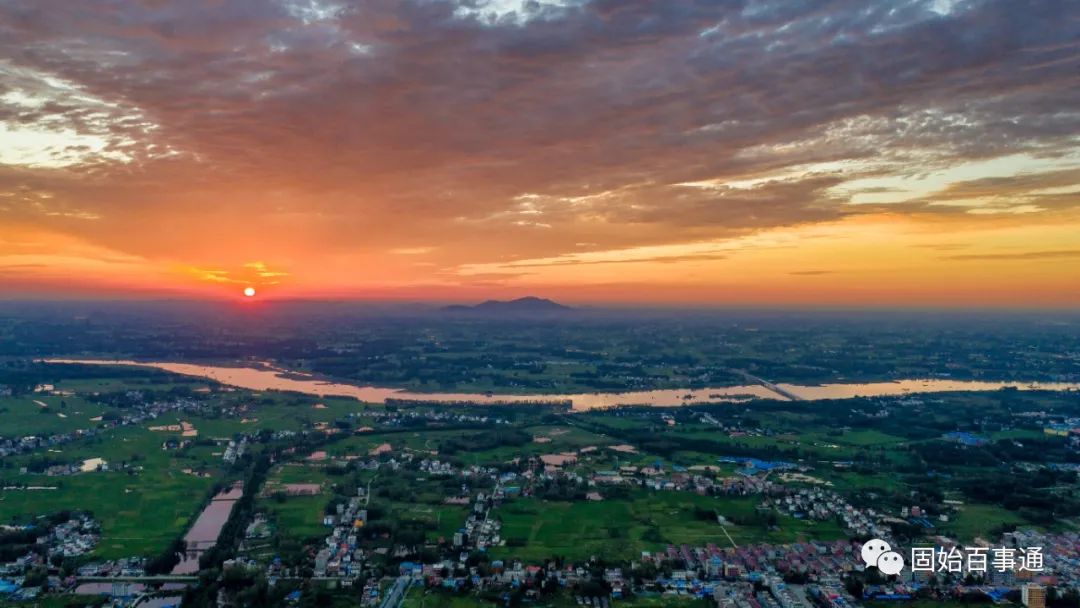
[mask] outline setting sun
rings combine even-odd
[[[1076,112],[1076,2],[865,1],[856,12],[774,0],[751,3],[474,0],[239,2],[221,23],[198,3],[166,2],[160,14],[136,0],[118,0],[110,11],[83,11],[80,3],[0,2],[0,298],[149,298],[240,299],[461,302],[539,294],[577,304],[724,306],[983,306],[1077,308],[1080,286],[1069,268],[1080,258],[1080,114]],[[162,19],[183,24],[161,37]]]
[[[256,292],[254,288],[252,287],[246,287],[243,291],[244,296],[248,297],[250,298],[255,296]]]

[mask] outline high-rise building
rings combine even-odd
[[[1046,588],[1042,585],[1032,583],[1028,583],[1021,588],[1022,602],[1027,608],[1045,608],[1046,604]]]

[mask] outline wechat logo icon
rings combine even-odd
[[[893,551],[890,545],[886,542],[880,539],[873,539],[863,544],[861,550],[861,557],[867,567],[874,566],[882,573],[888,575],[900,574],[904,567],[904,561],[902,556],[897,552]]]

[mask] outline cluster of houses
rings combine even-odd
[[[873,509],[859,509],[854,507],[835,492],[819,488],[794,488],[788,490],[782,497],[767,498],[763,504],[774,507],[780,511],[797,518],[807,518],[820,521],[837,520],[841,522],[845,530],[855,536],[885,537],[890,533],[886,517]]]
[[[809,542],[780,545],[761,544],[738,547],[671,545],[665,551],[645,552],[630,565],[637,579],[625,576],[621,568],[606,568],[602,574],[612,599],[622,598],[628,591],[712,599],[721,608],[849,608],[859,603],[845,588],[844,577],[866,570],[860,553],[861,543],[849,540],[829,542]],[[556,566],[552,561],[541,566],[494,560],[485,568],[467,567],[463,559],[456,562],[447,559],[435,564],[402,563],[400,573],[430,586],[458,589],[469,583],[478,589],[525,588],[533,593],[549,578],[563,588],[589,580],[596,574],[581,565]],[[1080,533],[1049,535],[1029,530],[1006,534],[1001,540],[1002,545],[1041,546],[1047,552],[1044,571],[1025,574],[1022,570],[986,574],[977,584],[965,586],[962,578],[945,583],[945,592],[959,596],[974,590],[999,600],[1008,592],[1030,583],[1062,589],[1080,589]],[[860,599],[909,600],[929,584],[930,573],[906,571],[891,583],[868,586]],[[609,598],[575,597],[578,605],[603,607]],[[640,573],[643,565],[651,565],[656,575],[642,580]],[[806,584],[787,584],[791,580],[801,580]],[[942,537],[938,543],[956,544]]]
[[[494,482],[494,488],[476,492],[471,498],[464,482],[461,495],[446,501],[469,506],[469,516],[451,541],[457,557],[434,564],[401,563],[401,574],[434,585],[459,589],[467,582],[478,588],[526,587],[537,590],[548,576],[564,587],[591,579],[593,573],[579,566],[534,565],[493,561],[486,568],[466,567],[469,552],[502,545],[499,520],[491,513],[506,497],[518,494],[529,495],[537,483],[561,479],[596,488],[606,484],[636,485],[659,491],[688,491],[703,494],[764,495],[763,506],[796,517],[840,521],[852,535],[888,538],[887,517],[871,509],[857,510],[835,493],[822,487],[788,486],[769,474],[774,470],[791,470],[786,464],[738,459],[733,461],[743,467],[736,476],[724,476],[720,467],[683,468],[655,463],[644,467],[624,466],[608,471],[582,472],[537,459],[517,473],[476,466],[459,468],[447,462],[406,453],[398,459],[384,453],[359,464],[364,468],[388,467],[396,471],[407,462],[417,463],[419,470],[433,476],[483,477]],[[840,577],[864,569],[857,542],[846,541],[721,547],[717,546],[668,546],[666,550],[644,553],[631,567],[651,563],[658,575],[645,581],[626,578],[620,568],[606,568],[604,578],[614,600],[631,591],[711,598],[721,608],[849,608],[857,601],[845,591]],[[357,538],[367,520],[365,489],[361,488],[323,521],[331,530],[314,559],[314,576],[351,586],[359,579],[366,555]],[[1080,534],[1046,535],[1025,530],[1002,540],[1016,546],[1046,547],[1047,569],[1038,581],[1061,588],[1080,588]],[[50,531],[50,553],[54,546],[65,555],[78,550],[86,529],[75,519]],[[874,597],[911,597],[926,581],[926,575],[904,575],[900,581],[868,590]],[[113,562],[82,576],[142,572]],[[370,580],[362,595],[365,606],[379,603],[378,584]],[[606,597],[576,597],[578,604],[604,608],[610,600]],[[1009,574],[985,583],[988,589],[1021,583]],[[264,526],[251,525],[248,536],[265,538]],[[810,582],[804,585],[785,584],[793,577]],[[243,447],[242,441],[229,444],[234,453]],[[904,515],[922,515],[913,508]]]
[[[465,547],[482,550],[500,545],[502,541],[500,537],[501,522],[490,517],[491,509],[498,504],[505,494],[501,484],[491,493],[478,492],[469,515],[462,530],[456,533],[453,539],[454,547]]]
[[[230,440],[222,456],[223,461],[228,464],[234,464],[244,453],[247,447],[247,436],[242,436],[238,441]]]
[[[678,566],[667,579],[660,579],[658,585],[661,590],[673,589],[697,593],[705,582],[727,579],[745,579],[755,583],[765,576],[780,576],[796,573],[815,580],[821,577],[837,576],[864,568],[859,552],[860,544],[853,541],[841,540],[833,542],[810,542],[781,545],[758,544],[735,547],[720,547],[712,543],[702,546],[670,546],[664,551],[644,552],[641,558],[643,563],[651,563],[659,568]]]
[[[819,585],[788,585],[780,577],[770,576],[756,584],[746,581],[716,583],[707,595],[712,597],[720,608],[809,608],[813,606],[834,606],[843,605],[849,599],[842,587]]]
[[[96,434],[96,429],[79,429],[64,433],[59,433],[47,436],[40,436],[30,435],[18,437],[10,437],[0,438],[0,458],[35,452],[41,450],[54,449],[64,444],[81,439],[91,437]]]
[[[577,594],[573,598],[578,605],[604,608],[632,592],[712,599],[722,608],[844,608],[858,604],[843,587],[841,567],[850,570],[860,567],[857,544],[839,543],[834,547],[825,545],[817,546],[750,548],[737,553],[726,553],[714,547],[688,548],[671,548],[666,552],[643,554],[641,561],[631,564],[634,570],[647,562],[656,565],[657,576],[644,580],[635,580],[618,567],[606,567],[600,576],[610,593],[599,596]],[[546,581],[554,582],[559,588],[568,588],[595,579],[597,573],[587,564],[557,566],[551,562],[541,565],[493,560],[483,569],[445,560],[434,565],[403,562],[400,566],[400,574],[429,586],[459,590],[467,584],[480,589],[525,589],[527,597],[536,597]],[[784,571],[811,566],[817,570],[832,566],[838,569],[816,575],[811,585],[789,585],[784,582]]]
[[[89,553],[99,541],[99,526],[88,514],[77,513],[71,515],[68,520],[51,525],[43,534],[37,536],[33,547],[24,554],[8,562],[0,564],[0,596],[7,596],[13,599],[33,599],[42,588],[38,585],[28,586],[26,575],[36,568],[47,566],[56,559],[75,558]],[[0,529],[9,532],[35,530],[34,526],[5,526]],[[48,586],[60,588],[61,584],[58,578],[52,576],[55,580],[47,582]]]
[[[314,577],[338,577],[349,583],[360,575],[360,570],[364,557],[364,551],[358,546],[358,532],[365,524],[368,518],[367,511],[362,505],[362,498],[358,495],[349,499],[348,503],[337,505],[335,514],[325,515],[323,524],[333,529],[325,540],[325,546],[317,552],[314,562]]]
[[[707,465],[697,465],[687,468],[676,465],[666,468],[658,462],[649,466],[643,467],[628,465],[621,466],[616,470],[597,470],[587,477],[590,486],[616,485],[638,486],[657,491],[687,491],[704,494],[735,496],[744,496],[776,492],[781,485],[764,477],[749,475],[733,477],[715,475],[719,467]]]
[[[366,504],[366,488],[362,486],[357,489],[357,495],[349,498],[347,502],[336,505],[334,513],[325,515],[322,523],[331,530],[319,551],[314,555],[313,576],[319,579],[332,579],[344,586],[351,586],[362,575],[366,558],[372,557],[359,545],[360,533],[368,519]],[[495,489],[489,492],[478,492],[472,500],[467,494],[468,484],[463,482],[461,496],[446,498],[448,504],[473,505],[469,517],[452,539],[453,545],[461,551],[461,560],[465,559],[468,548],[485,548],[499,544],[499,522],[488,517],[489,509],[507,495],[506,488],[499,480],[517,478],[513,473],[499,474],[496,469],[474,465],[462,468],[434,459],[425,458],[417,462],[419,470],[434,476],[460,476],[466,479],[489,478],[496,480]],[[412,452],[389,457],[388,452],[354,464],[362,469],[397,471],[407,463],[416,462],[417,457]],[[309,484],[288,484],[283,489],[290,494],[310,493]],[[272,578],[289,574],[279,563],[271,563],[266,573]],[[250,541],[257,541],[265,526],[253,525],[246,535]],[[362,594],[366,601],[375,601],[378,596],[377,587]],[[393,555],[407,555],[410,551],[400,546]],[[373,549],[372,553],[389,554],[388,549]]]
[[[44,543],[47,547],[47,552],[50,557],[57,555],[64,557],[76,557],[86,554],[95,547],[99,539],[100,528],[90,515],[82,514],[75,514],[67,521],[54,526],[49,531],[43,541],[39,538],[38,543]]]
[[[376,410],[362,412],[363,418],[371,418],[386,426],[404,426],[413,421],[423,420],[429,422],[448,424],[486,424],[505,425],[511,424],[508,419],[480,414],[463,413],[433,408],[424,408],[424,409]],[[349,418],[357,418],[362,414],[350,413]],[[433,402],[423,402],[430,406]]]
[[[455,475],[458,471],[453,465],[447,462],[443,462],[436,459],[428,459],[424,458],[419,464],[420,471],[435,476],[450,476]]]
[[[1080,418],[1065,418],[1065,419],[1048,423],[1043,429],[1044,433],[1048,435],[1054,436],[1075,438],[1080,435]]]
[[[141,557],[130,557],[113,560],[87,563],[79,567],[77,572],[79,577],[112,577],[116,576],[131,577],[136,577],[145,575],[146,560]]]
[[[34,471],[37,473],[52,477],[72,475],[88,471],[83,466],[81,462],[75,463],[67,463],[51,465],[40,471]],[[26,467],[20,467],[20,474],[27,474],[30,470]],[[90,470],[103,470],[97,467]],[[107,470],[107,464],[104,469]]]
[[[667,470],[659,464],[582,474],[538,459],[520,474],[473,467],[471,472],[431,458],[420,461],[419,470],[435,475],[487,475],[496,483],[494,490],[476,493],[472,499],[457,496],[446,500],[472,506],[465,524],[452,541],[459,554],[457,560],[445,560],[439,564],[411,564],[401,572],[433,584],[459,589],[468,578],[475,587],[527,585],[542,573],[542,567],[517,563],[508,566],[497,560],[487,569],[465,568],[468,550],[482,550],[503,544],[497,520],[491,512],[509,494],[529,495],[540,481],[563,479],[590,486],[613,483],[634,484],[656,489],[715,493],[765,494],[763,506],[797,517],[825,520],[836,519],[854,536],[888,537],[887,516],[874,510],[855,508],[834,492],[821,487],[792,486],[769,480],[768,471],[791,467],[739,461],[746,468],[756,470],[732,477],[720,476],[718,467],[694,471],[672,467]],[[662,552],[643,554],[641,561],[664,567],[671,574],[646,581],[638,590],[710,597],[725,608],[846,608],[856,602],[844,589],[841,576],[864,569],[857,541],[838,541],[720,548],[714,545],[670,547]],[[1029,546],[1041,542],[1052,549],[1055,556],[1047,560],[1053,579],[1041,579],[1062,586],[1077,586],[1080,575],[1080,537],[1072,535],[1020,539]],[[908,593],[926,583],[913,575],[890,586],[875,589],[871,592],[885,597],[898,593]],[[631,584],[613,571],[605,575],[615,599]],[[547,573],[556,577],[561,585],[571,584],[584,575],[571,568]],[[336,537],[337,556],[344,561],[341,549],[349,547],[347,529]],[[794,575],[810,581],[808,585],[785,585],[783,579]],[[333,572],[331,547],[325,550],[326,574]],[[580,598],[583,604],[593,605],[593,598]],[[907,514],[917,516],[921,512],[913,507]],[[996,584],[1011,583],[1003,579]]]
[[[5,574],[22,573],[29,567],[46,563],[48,559],[58,556],[64,558],[81,556],[91,551],[97,544],[100,536],[98,524],[87,514],[78,513],[70,515],[69,520],[52,525],[44,534],[37,537],[35,549],[11,562],[0,565],[0,571]],[[34,526],[4,526],[7,530],[17,529],[32,530]]]
[[[1045,557],[1044,570],[1041,574],[1039,582],[1062,588],[1080,590],[1080,533],[1072,532],[1057,534],[1049,534],[1028,529],[1004,534],[999,545],[1009,547],[1041,547]]]
[[[44,450],[54,449],[64,444],[94,436],[103,429],[140,424],[169,412],[179,411],[197,413],[210,406],[192,399],[178,398],[169,401],[137,402],[137,406],[131,409],[126,409],[117,417],[95,417],[91,419],[95,426],[46,436],[29,435],[17,437],[0,437],[0,458]],[[133,390],[127,395],[135,400],[141,398],[142,393]],[[57,469],[53,474],[66,474]]]
[[[724,582],[716,584],[711,595],[719,608],[849,608],[857,605],[854,598],[850,596],[838,580],[825,580],[817,583],[805,585],[788,585],[777,577],[767,577],[763,582],[756,584],[748,581]]]

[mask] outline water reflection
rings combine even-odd
[[[217,494],[200,514],[184,538],[186,545],[186,551],[184,557],[172,570],[172,574],[183,575],[195,573],[199,570],[199,559],[203,553],[213,547],[217,540],[223,527],[227,521],[237,500],[242,496],[242,489],[234,486]]]
[[[320,396],[345,396],[371,403],[382,403],[389,399],[397,399],[436,402],[469,402],[481,404],[522,403],[541,401],[569,401],[575,410],[584,410],[622,405],[674,406],[696,403],[742,401],[755,398],[787,400],[787,396],[758,384],[698,389],[666,389],[645,391],[531,395],[458,393],[418,393],[396,388],[354,385],[322,381],[284,370],[218,366],[168,362],[140,362],[123,360],[46,359],[47,363],[130,365],[156,368],[179,374],[206,378],[228,385],[259,391],[273,390],[297,392]],[[1078,390],[1078,384],[969,381],[942,379],[911,379],[887,382],[825,384],[813,386],[777,384],[781,390],[807,400],[894,395],[935,392],[996,390],[1005,387],[1046,390]]]

